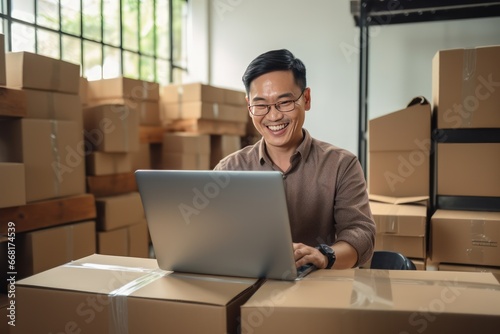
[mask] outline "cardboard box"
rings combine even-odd
[[[351,270],[319,270],[296,282],[266,281],[259,289],[241,308],[242,323],[241,333],[313,333],[317,334],[398,333],[466,333],[480,330],[485,333],[498,331],[500,308],[496,307],[500,302],[500,284],[492,274],[430,271],[378,270],[355,269]]]
[[[43,91],[38,90],[24,89],[24,91],[26,98],[26,118],[43,119],[50,119],[72,121],[77,122],[83,129],[83,117],[80,97],[78,95]]]
[[[438,51],[432,61],[432,85],[433,107],[437,120],[437,129],[471,128],[500,128],[500,113],[498,112],[500,103],[500,88],[498,84],[500,80],[500,66],[497,65],[500,58],[500,46],[486,46],[468,49],[454,49]]]
[[[500,266],[499,246],[500,240],[500,212],[463,211],[447,210],[436,210],[431,219],[431,258],[433,262],[440,263],[444,263],[467,264],[485,266]]]
[[[128,229],[129,228],[125,227],[120,228],[108,231],[97,231],[97,253],[104,255],[125,256],[129,256],[128,239]]]
[[[210,169],[216,166],[222,158],[241,149],[241,137],[234,135],[210,135],[210,142],[211,145],[210,150]]]
[[[86,171],[87,175],[93,175],[97,176],[102,175],[106,175],[123,173],[132,172],[131,153],[112,153],[95,151],[90,153],[86,158]]]
[[[246,97],[246,92],[244,91],[235,90],[231,89],[224,89],[224,103],[232,105],[240,106],[244,106],[246,108],[247,104]]]
[[[176,133],[165,133],[163,139],[163,151],[170,153],[183,153],[206,154],[210,154],[210,136],[208,135],[198,134],[192,133],[174,132]]]
[[[162,124],[160,117],[160,106],[159,101],[143,100],[136,100],[128,98],[116,98],[112,99],[90,100],[89,103],[92,106],[107,104],[119,104],[126,105],[127,107],[138,115],[139,125],[158,126]]]
[[[445,264],[439,264],[438,266],[438,270],[441,271],[453,271],[474,272],[479,272],[492,273],[499,276],[496,277],[500,277],[500,267],[475,266],[467,265]]]
[[[104,255],[126,256],[148,258],[149,256],[149,234],[146,222],[144,218],[141,222],[128,226],[109,231],[103,231],[97,232],[98,248],[98,253]]]
[[[21,88],[36,89],[61,92],[73,94],[79,94],[79,89],[80,67],[79,65],[28,52],[8,52],[6,55],[6,85],[15,88]]]
[[[0,85],[4,86],[5,84],[6,86],[6,69],[5,50],[5,42],[4,40],[5,38],[3,34],[0,34]]]
[[[221,88],[199,83],[191,83],[187,84],[173,84],[162,87],[161,94],[161,102],[167,104],[176,104],[188,102],[196,102],[221,103],[225,103],[225,91]]]
[[[419,196],[429,196],[430,180],[431,121],[431,107],[424,98],[415,98],[407,108],[373,119],[369,121],[369,155],[368,188],[370,194],[398,197]]]
[[[131,192],[126,194],[120,195],[96,198],[97,222],[97,230],[102,231],[108,231],[135,224],[138,222],[142,221],[145,216],[140,195],[138,192]]]
[[[84,118],[85,136],[86,144],[94,150],[105,152],[126,152],[137,151],[139,146],[139,126],[137,113],[130,109],[124,105],[116,104],[111,105],[102,105],[84,108],[83,112]]]
[[[150,169],[152,168],[151,159],[151,144],[147,143],[140,143],[139,145],[139,149],[137,152],[133,152],[129,153],[131,158],[131,167],[132,171],[135,171],[139,169]],[[161,156],[161,151],[160,154]]]
[[[398,252],[408,257],[426,259],[426,246],[427,210],[426,206],[419,205],[389,204],[370,201],[370,206],[376,226],[377,233],[376,237],[375,250],[385,250]]]
[[[94,255],[17,282],[16,305],[16,325],[14,333],[56,333],[68,331],[87,333],[128,333],[133,334],[158,333],[159,327],[177,334],[206,333],[237,333],[240,314],[240,307],[256,289],[259,282],[254,279],[236,278],[165,272],[158,269],[156,259]],[[40,312],[41,305],[51,312]]]
[[[118,78],[105,79],[88,82],[88,97],[90,101],[95,100],[122,98],[126,98],[136,100],[146,100],[159,101],[159,84],[157,83],[123,77]]]
[[[162,164],[153,166],[156,169],[163,169],[186,170],[206,170],[210,169],[210,155],[202,153],[186,153],[166,152],[162,152],[161,163]]]
[[[85,193],[85,161],[83,147],[83,138],[81,129],[76,122],[53,120],[25,119],[0,121],[0,144],[6,151],[0,151],[0,161],[23,162],[25,167],[26,202],[76,195]]]
[[[0,162],[0,189],[3,189],[0,192],[0,208],[19,206],[26,204],[25,175],[25,171],[24,164],[18,163]]]
[[[463,196],[485,196],[500,197],[500,143],[438,143],[436,152],[437,168],[437,195]]]
[[[196,119],[213,120],[246,123],[248,110],[244,107],[225,104],[194,101],[195,102],[171,103],[164,103],[162,106],[162,118],[167,120],[188,119]]]
[[[96,242],[95,221],[83,222],[53,227],[26,233],[19,233],[16,237],[16,250],[18,255],[17,268],[18,278],[26,277],[83,257],[96,253]]]
[[[426,270],[426,259],[410,259],[415,265],[416,269],[419,270]]]

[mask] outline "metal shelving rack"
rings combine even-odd
[[[387,25],[424,22],[452,20],[474,18],[482,18],[500,16],[500,1],[429,0],[351,0],[351,12],[356,26],[360,28],[359,86],[358,157],[366,176],[367,170],[367,137],[368,111],[368,83],[369,27],[375,25]]]

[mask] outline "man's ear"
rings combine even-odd
[[[304,91],[304,99],[305,105],[304,103],[304,108],[306,111],[310,110],[311,106],[311,91],[309,87],[307,87]]]

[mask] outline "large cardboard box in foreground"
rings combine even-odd
[[[166,272],[158,269],[156,260],[114,256],[92,255],[17,282],[16,287],[16,324],[13,333],[58,333],[62,332],[143,334],[165,332],[180,334],[205,333],[237,333],[241,306],[256,289],[259,281],[255,279],[235,278]]]
[[[459,49],[441,50],[434,56],[432,66],[432,84],[433,106],[437,121],[437,129],[476,128],[500,128],[500,114],[499,110],[500,102],[500,68],[499,64],[500,54],[500,45],[496,46],[487,46],[468,49]]]
[[[242,320],[241,329],[243,334],[279,333],[352,334],[367,333],[376,334],[399,333],[422,333],[431,334],[454,333],[471,333],[479,330],[482,333],[497,333],[500,325],[500,284],[491,273],[471,273],[455,272],[352,269],[353,270],[320,270],[310,274],[300,281],[288,282],[268,280],[259,289],[242,307]]]
[[[433,215],[431,219],[431,258],[434,263],[448,263],[478,265],[491,266],[500,266],[500,212],[465,211],[451,210],[437,210]]]
[[[407,108],[373,119],[369,121],[369,156],[368,189],[370,194],[398,197],[421,196],[429,196],[430,180],[431,121],[431,108],[428,102],[422,97],[418,97],[411,101]]]

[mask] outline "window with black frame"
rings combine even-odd
[[[187,0],[0,0],[0,33],[5,35],[6,51],[27,51],[74,63],[81,64],[81,74],[91,80],[124,76],[131,78],[157,82],[163,85],[180,81],[187,67],[185,47],[186,30]]]

